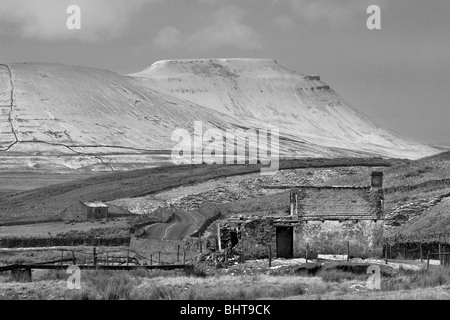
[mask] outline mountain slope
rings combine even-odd
[[[235,59],[211,59],[207,60],[178,60],[157,62],[142,72],[129,75],[142,81],[143,85],[157,89],[206,107],[238,118],[262,129],[269,126],[280,128],[285,136],[297,141],[301,141],[308,145],[325,147],[331,156],[335,153],[365,152],[382,156],[401,157],[414,159],[436,153],[434,149],[407,140],[394,133],[379,126],[369,118],[353,108],[317,76],[307,76],[288,69],[273,60]],[[312,153],[321,151],[312,149]]]
[[[32,170],[44,167],[51,170],[53,165],[74,169],[102,166],[102,170],[127,169],[130,163],[137,164],[132,168],[147,167],[153,160],[148,155],[165,155],[157,161],[170,162],[169,154],[174,145],[170,138],[175,129],[185,129],[192,133],[195,121],[201,121],[205,130],[213,127],[223,129],[281,129],[280,146],[281,156],[313,157],[380,156],[414,159],[435,153],[435,149],[411,142],[381,128],[352,108],[316,76],[306,76],[287,69],[272,60],[187,60],[158,62],[143,72],[127,76],[123,76],[110,71],[77,66],[37,63],[0,64],[0,170],[11,170],[18,166],[28,167]]]
[[[170,138],[174,128],[184,128],[191,129],[194,121],[203,121],[207,124],[216,125],[238,122],[231,118],[179,99],[142,86],[131,78],[121,76],[113,72],[90,68],[47,64],[14,64],[9,66],[12,73],[12,83],[14,83],[14,104],[12,108],[11,125],[21,143],[45,142],[73,146],[105,146],[155,150],[160,149],[170,149]],[[3,149],[13,140],[9,130],[8,134],[1,136],[0,145]],[[9,86],[2,94],[2,102],[9,98],[4,95],[11,90]],[[4,84],[6,76],[3,72],[0,83]],[[4,118],[3,127],[7,127]],[[14,150],[21,149],[17,146]]]
[[[109,71],[85,67],[38,63],[20,63],[18,64],[0,65],[0,164],[0,170],[31,169],[59,170],[87,168],[104,171],[149,167],[154,166],[154,162],[169,162],[169,154],[174,145],[171,141],[171,135],[175,129],[186,129],[192,133],[195,121],[201,121],[205,129],[215,127],[223,129],[230,128],[245,127],[244,123],[234,118],[208,109],[191,102],[143,86],[136,80]]]

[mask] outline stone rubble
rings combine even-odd
[[[420,216],[433,207],[442,201],[442,198],[438,196],[430,198],[416,200],[405,204],[399,205],[391,212],[386,213],[385,229],[388,230],[401,226],[415,219]]]
[[[262,176],[258,174],[252,174],[243,176],[229,177],[217,180],[218,187],[216,187],[204,192],[195,193],[179,198],[170,198],[162,199],[156,195],[130,199],[121,199],[110,202],[117,206],[125,208],[135,214],[149,214],[157,211],[157,209],[171,208],[177,210],[188,211],[195,210],[206,204],[221,204],[256,198],[281,192],[278,190],[264,189],[260,186],[288,185],[305,185],[316,186],[325,184],[333,178],[342,175],[351,175],[366,171],[365,167],[340,167],[329,169],[317,169],[313,168],[303,169],[284,170],[279,172],[273,176]]]

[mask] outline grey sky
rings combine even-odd
[[[274,58],[284,65],[303,73],[317,74],[353,105],[379,122],[404,135],[426,143],[450,143],[450,89],[450,1],[438,0],[178,0],[0,0],[0,61],[7,62],[40,61],[92,66],[111,70],[124,74],[142,70],[157,60],[183,58]],[[69,31],[66,27],[66,7],[71,4],[80,5],[82,12],[82,31]],[[372,4],[380,5],[382,12],[382,30],[371,31],[366,28],[366,8]]]

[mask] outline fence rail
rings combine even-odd
[[[166,270],[185,269],[189,269],[194,267],[191,265],[165,265],[143,266],[139,266],[131,265],[127,266],[121,265],[75,265],[82,270],[117,270],[115,271],[124,270],[128,271],[131,270],[143,270],[141,269],[150,270]],[[62,270],[66,270],[73,265],[53,264],[41,264],[18,264],[0,267],[0,272],[5,272],[20,269]]]
[[[97,248],[93,247],[92,253],[67,249],[47,249],[46,251],[52,251],[61,252],[61,259],[39,262],[17,263],[0,267],[0,273],[11,271],[14,279],[21,281],[31,281],[31,270],[35,269],[54,270],[66,270],[71,266],[76,266],[82,270],[114,270],[118,271],[122,270],[126,271],[135,270],[174,270],[178,269],[188,271],[193,269],[192,264],[186,264],[184,252],[183,264],[179,263],[180,257],[178,252],[178,258],[176,263],[162,263],[160,253],[156,264],[152,256],[149,258],[144,256],[140,253],[130,249],[125,249],[98,253]],[[65,257],[69,253],[71,258]],[[36,251],[44,251],[41,249],[36,249]],[[15,251],[6,251],[9,252],[17,252]],[[126,251],[126,255],[122,254]],[[71,262],[71,264],[66,263]]]

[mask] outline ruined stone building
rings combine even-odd
[[[290,189],[290,195],[289,215],[281,216],[237,216],[224,221],[219,227],[219,241],[221,248],[228,246],[234,247],[249,257],[262,257],[267,255],[268,246],[271,247],[273,256],[287,258],[304,257],[308,247],[309,257],[319,254],[347,254],[348,250],[351,256],[364,257],[381,255],[384,222],[383,205],[384,194],[383,189],[383,172],[373,172],[370,186],[355,187],[325,186],[321,187],[303,186],[283,186],[271,187],[277,189]]]

